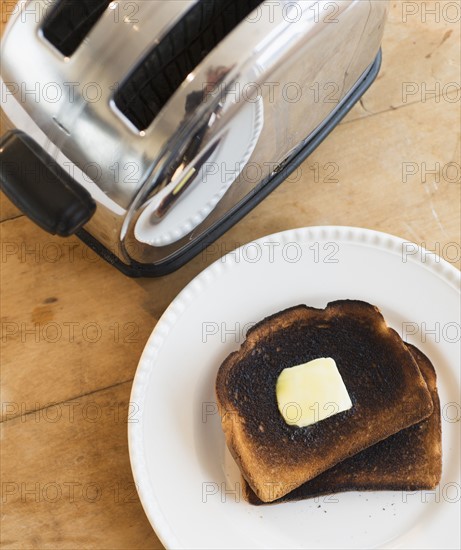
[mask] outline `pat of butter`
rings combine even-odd
[[[276,385],[276,396],[279,410],[287,424],[302,427],[308,426],[352,407],[351,399],[333,358],[319,358],[303,364],[284,369],[279,375]]]

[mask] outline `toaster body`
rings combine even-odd
[[[2,189],[27,215],[48,231],[65,236],[74,233],[116,267],[131,276],[162,275],[176,269],[221,235],[297,168],[351,108],[377,76],[380,63],[380,47],[388,1],[378,0],[295,1],[217,0],[134,1],[82,0],[31,0],[17,4],[2,41],[1,68],[2,117],[7,129],[0,148]]]

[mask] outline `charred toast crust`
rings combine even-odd
[[[239,465],[244,476],[259,498],[266,502],[279,498],[343,460],[405,428],[427,417],[432,411],[432,399],[415,361],[397,333],[388,327],[378,309],[364,302],[349,300],[331,302],[324,310],[302,305],[290,308],[262,320],[249,331],[239,351],[232,353],[219,368],[216,384],[216,394],[228,447]],[[276,380],[283,369],[321,356],[334,357],[353,404],[353,408],[305,428],[287,425],[278,411],[275,392]]]
[[[424,489],[429,490],[435,488],[440,483],[442,468],[441,428],[440,400],[438,396],[435,371],[429,359],[414,346],[407,344],[420,369],[430,391],[434,407],[433,413],[426,419],[397,433],[333,467],[274,502],[275,503],[298,500],[323,495],[347,491],[380,490],[398,490],[411,491]],[[243,478],[242,488],[245,499],[252,504],[258,505],[265,504],[255,494]]]

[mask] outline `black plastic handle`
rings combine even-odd
[[[15,130],[4,135],[0,142],[0,186],[9,199],[25,214],[39,226],[50,233],[66,237],[73,234],[90,220],[96,209],[96,204],[87,190],[79,184],[60,166],[29,136],[23,132]]]

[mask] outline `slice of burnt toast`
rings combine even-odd
[[[391,490],[408,491],[433,489],[440,483],[442,469],[441,426],[440,403],[437,391],[435,370],[428,358],[414,346],[407,344],[421,371],[432,397],[434,409],[431,415],[426,419],[405,429],[345,460],[272,503],[300,500],[317,496],[348,491]],[[249,503],[256,505],[264,504],[251,489],[247,482],[242,477],[242,494]]]
[[[216,382],[216,394],[227,445],[247,482],[260,500],[268,502],[278,499],[342,461],[429,416],[433,409],[432,399],[418,366],[412,355],[397,333],[387,326],[378,308],[362,301],[344,300],[330,303],[324,310],[301,305],[282,311],[263,320],[248,331],[246,339],[238,351],[229,355],[219,369]],[[286,424],[278,409],[275,389],[278,377],[283,369],[305,363],[318,357],[330,357],[334,359],[352,401],[352,408],[303,428]]]

